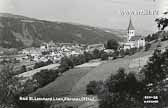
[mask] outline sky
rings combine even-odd
[[[77,23],[94,26],[103,27],[114,29],[127,29],[130,16],[135,27],[138,32],[149,31],[155,31],[156,29],[156,24],[154,21],[158,16],[158,14],[146,15],[138,15],[136,14],[130,15],[121,14],[121,11],[129,11],[134,12],[147,10],[154,11],[159,11],[159,14],[163,12],[160,11],[167,9],[168,5],[168,0],[0,0],[0,12],[5,12],[10,13],[27,16],[29,17],[47,20],[56,21],[66,22]]]

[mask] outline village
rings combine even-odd
[[[46,62],[51,61],[53,65],[54,64],[59,64],[62,58],[65,57],[76,56],[81,55],[85,52],[92,52],[96,49],[100,51],[103,51],[109,54],[110,53],[114,53],[114,50],[112,49],[105,48],[105,43],[95,44],[86,44],[68,43],[55,43],[52,41],[48,42],[48,43],[46,42],[42,43],[39,47],[35,47],[25,48],[18,51],[14,54],[7,57],[5,55],[0,57],[1,59],[1,63],[8,61],[9,58],[11,58],[16,62],[15,64],[15,68],[16,70],[20,70],[21,67],[24,66],[26,67],[26,71],[32,70],[35,68],[33,68],[36,63],[42,62]],[[136,31],[134,26],[133,25],[131,18],[130,19],[129,24],[127,30],[127,32],[124,37],[123,35],[124,40],[123,42],[119,42],[120,46],[117,50],[119,51],[124,50],[124,51],[135,48],[141,48],[145,47],[145,38],[142,36],[136,35]]]
[[[24,48],[14,51],[16,53],[10,54],[5,54],[2,50],[1,52],[0,61],[1,65],[11,63],[13,67],[12,74],[14,78],[18,78],[19,85],[18,86],[19,90],[24,92],[20,92],[20,96],[25,95],[29,95],[35,97],[39,95],[43,97],[51,97],[72,96],[78,96],[76,97],[85,96],[90,96],[97,99],[96,95],[99,95],[97,91],[94,91],[99,85],[104,86],[104,82],[100,81],[109,81],[108,79],[110,75],[113,76],[113,74],[124,74],[126,78],[123,80],[127,80],[130,76],[134,78],[135,82],[131,80],[129,83],[136,82],[138,86],[141,82],[136,79],[142,79],[141,72],[152,56],[156,52],[162,54],[166,54],[167,48],[167,41],[168,37],[165,31],[165,37],[159,37],[160,34],[164,36],[164,32],[159,32],[155,34],[146,37],[142,35],[138,35],[131,18],[128,22],[128,26],[126,29],[126,33],[122,36],[123,41],[118,41],[114,39],[106,40],[106,42],[92,44],[66,43],[62,43],[50,41],[48,42],[43,42],[37,47],[30,47]],[[87,107],[91,105],[86,102],[78,102],[82,105],[78,105],[78,103],[70,102],[52,102],[51,107],[58,108],[65,106],[73,106],[73,108],[85,106]],[[93,102],[93,107],[98,108],[99,103]],[[22,103],[19,105],[25,105],[26,100]],[[165,83],[168,78],[165,79]],[[129,88],[132,89],[132,86]]]

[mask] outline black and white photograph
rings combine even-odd
[[[0,108],[168,108],[168,0],[0,0]]]

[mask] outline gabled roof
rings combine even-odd
[[[135,30],[134,26],[133,26],[131,18],[130,19],[128,29],[129,30]]]
[[[134,41],[144,39],[144,37],[140,36],[134,36],[132,37],[131,37],[130,41]]]

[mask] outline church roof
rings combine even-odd
[[[140,40],[145,38],[141,36],[134,36],[132,37],[131,37],[130,41],[135,41]]]
[[[134,26],[133,26],[131,18],[130,19],[128,29],[129,30],[135,30]]]

